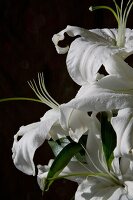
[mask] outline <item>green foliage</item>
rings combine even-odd
[[[82,150],[82,146],[78,143],[72,142],[68,144],[60,151],[60,152],[55,159],[51,166],[46,179],[45,182],[44,191],[47,191],[48,190],[50,186],[53,182],[56,177],[58,177],[58,176],[67,165],[73,156],[75,156],[78,152]]]

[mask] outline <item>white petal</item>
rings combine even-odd
[[[66,28],[53,36],[52,40],[58,53],[60,54],[64,54],[68,51],[69,47],[68,46],[66,47],[60,47],[58,46],[58,42],[64,40],[64,35],[66,32],[69,36],[73,37],[78,35],[82,35],[82,32],[84,32],[84,29],[77,27],[73,26],[69,26],[69,24]]]
[[[127,192],[127,196],[129,200],[132,200],[133,198],[133,181],[125,181],[125,185],[128,186],[126,188]]]
[[[65,104],[62,105],[62,108],[66,109],[66,107],[68,108],[72,108],[81,110],[86,112],[93,111],[106,111],[114,109],[122,109],[128,107],[133,107],[133,95],[121,93],[116,93],[115,91],[103,88],[101,88],[98,84],[94,84],[90,86],[87,85],[83,86],[82,86],[78,93],[76,97],[69,102]]]
[[[78,27],[71,26],[67,26],[64,30],[53,36],[53,41],[58,53],[65,53],[68,51],[67,61],[66,59],[69,74],[76,83],[83,86],[86,82],[90,83],[95,80],[96,80],[98,71],[103,64],[108,73],[114,75],[120,75],[127,78],[132,77],[127,80],[132,80],[133,69],[123,60],[133,53],[133,41],[132,34],[133,30],[126,29],[126,39],[125,48],[118,48],[116,45],[117,29],[98,29],[88,30]],[[66,33],[72,37],[79,35],[80,37],[76,39],[71,43],[70,47],[63,48],[58,46],[58,42],[61,40],[64,40],[64,34]]]
[[[133,181],[133,175],[132,177],[133,171],[133,161],[129,158],[122,156],[120,160],[120,169],[123,176],[123,180]]]
[[[92,31],[94,33],[98,34],[97,35],[102,37],[102,39],[103,37],[105,41],[106,39],[106,43],[107,42],[111,45],[113,46],[114,45],[115,47],[116,43],[117,33],[117,29],[111,29],[106,28],[102,29],[93,29],[89,31]],[[101,38],[99,39],[101,40]],[[103,43],[103,40],[102,41]]]
[[[124,194],[124,189],[114,184],[109,180],[103,180],[97,177],[98,178],[94,178],[88,177],[88,179],[84,180],[79,186],[76,192],[75,196],[75,200],[107,200],[120,200],[122,195]]]
[[[66,137],[68,135],[68,131],[64,130],[59,123],[59,121],[58,121],[55,123],[54,124],[50,130],[50,132],[49,133],[52,139],[55,140],[61,139],[62,137]]]
[[[97,30],[93,30],[87,31],[89,30],[85,30],[83,31],[87,33],[84,37],[83,33],[80,38],[75,39],[70,46],[67,57],[66,61],[69,74],[76,83],[80,85],[84,85],[86,82],[90,83],[96,80],[98,71],[101,66],[104,62],[104,61],[108,59],[109,56],[117,52],[119,50],[112,46],[112,43],[110,43],[110,37],[105,30],[95,29]],[[109,30],[108,28],[108,32],[112,32]]]
[[[23,172],[29,175],[35,175],[35,167],[33,161],[33,157],[36,150],[45,140],[48,136],[50,130],[53,125],[58,119],[58,112],[53,110],[48,110],[50,111],[46,112],[40,122],[37,122],[26,126],[22,126],[18,132],[14,137],[14,141],[12,149],[13,155],[13,161],[16,167]],[[23,137],[19,140],[16,139],[20,136],[22,136]]]
[[[48,172],[54,160],[52,159],[50,159],[48,165],[43,165],[45,166],[39,165],[36,167],[38,168],[37,181],[39,186],[42,191],[44,190],[45,182],[45,180],[48,174]]]
[[[125,157],[121,157],[120,162],[120,168],[121,172],[123,175],[124,176],[130,168],[130,159]]]
[[[108,59],[104,60],[103,66],[104,65],[106,70],[108,73],[108,74],[120,76],[128,80],[128,81],[132,81],[133,74],[133,70],[132,67],[131,67],[122,59],[120,55],[121,54],[121,50],[119,53],[120,54],[109,56]]]
[[[106,59],[111,55],[118,52],[118,47],[114,46],[114,42],[116,38],[115,33],[116,35],[116,30],[102,29],[101,31],[100,29],[88,30],[78,27],[67,26],[66,29],[63,30],[57,34],[56,33],[53,37],[53,41],[55,45],[56,49],[58,53],[64,53],[68,52],[66,63],[67,62],[68,71],[73,80],[77,83],[77,84],[82,85],[88,82],[92,82],[92,81],[96,80],[98,70]],[[82,37],[80,37],[76,39],[71,43],[69,51],[68,50],[68,47],[62,48],[57,45],[59,41],[64,39],[64,33],[66,33],[70,36],[73,37],[78,35]]]
[[[131,52],[132,54],[133,50],[133,30],[127,28],[126,30],[125,37],[126,41],[125,42],[125,47],[127,52]]]
[[[108,89],[112,90],[117,93],[119,92],[120,94],[120,92],[123,93],[121,92],[126,93],[131,93],[132,95],[133,91],[133,81],[129,79],[126,78],[128,77],[124,77],[117,75],[119,76],[115,75],[108,75],[106,76],[101,79],[100,79],[98,83],[99,83],[100,87],[104,88],[108,88]]]
[[[60,123],[62,127],[66,130],[68,130],[70,138],[71,137],[75,142],[79,142],[78,141],[83,134],[86,133],[86,132],[89,128],[91,122],[90,122],[91,120],[87,113],[88,112],[84,112],[77,110],[68,108],[64,110],[62,110],[62,106],[60,106],[60,110],[61,114]]]
[[[126,108],[119,111],[117,116],[112,118],[111,122],[114,129],[116,133],[117,137],[117,144],[116,148],[114,152],[115,156],[127,155],[128,156],[133,156],[132,153],[131,149],[133,148],[133,136],[132,132],[133,128],[133,109]]]
[[[123,171],[121,171],[120,166],[120,159],[118,157],[114,157],[114,158],[111,164],[112,169],[113,173],[117,176],[115,177],[118,177],[118,179],[123,181],[123,176],[122,178]]]
[[[117,33],[116,29],[95,29],[89,30],[82,28],[74,26],[69,26],[69,24],[66,28],[53,36],[52,40],[56,48],[57,52],[63,54],[61,53],[66,53],[68,51],[68,47],[64,48],[58,46],[58,42],[64,40],[65,36],[63,35],[66,33],[70,36],[72,37],[77,36],[81,36],[94,42],[106,43],[112,45],[113,45],[116,38],[116,33]]]
[[[96,80],[96,76],[98,72],[99,69],[104,62],[104,60],[107,60],[109,56],[113,54],[113,49],[109,48],[106,43],[102,43],[95,41],[91,41],[86,38],[80,37],[82,38],[78,38],[73,42],[72,43],[68,52],[67,60],[66,60],[68,71],[70,75],[75,82],[80,85],[82,85],[88,82],[89,83],[90,83]]]
[[[103,150],[101,138],[101,127],[100,123],[96,117],[92,117],[92,122],[89,131],[87,140],[86,149],[87,153],[86,154],[86,158],[88,165],[89,170],[93,172],[104,172],[106,168],[107,171],[107,167],[105,159],[103,152]]]

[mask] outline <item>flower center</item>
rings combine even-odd
[[[131,9],[133,5],[133,1],[131,0],[129,0],[124,10],[123,7],[123,0],[121,2],[121,6],[119,7],[115,0],[113,0],[113,1],[115,5],[116,11],[111,8],[112,7],[106,6],[94,6],[94,7],[92,6],[88,9],[91,11],[101,9],[106,9],[112,12],[117,21],[118,25],[118,32],[117,36],[116,41],[117,46],[120,47],[120,48],[125,46],[125,40],[126,26],[128,17]]]
[[[128,16],[133,5],[133,1],[131,0],[129,0],[126,6],[125,10],[123,10],[123,0],[122,0],[120,9],[114,0],[116,6],[118,19],[118,31],[117,42],[117,46],[122,47],[124,47],[125,43],[125,37],[126,27]]]

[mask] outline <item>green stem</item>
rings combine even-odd
[[[109,174],[103,173],[71,173],[73,174],[63,175],[65,176],[61,176],[49,178],[48,177],[47,181],[54,181],[59,179],[73,177],[78,177],[76,176],[80,177],[84,177],[82,176],[89,177],[103,177],[112,179],[116,184],[121,185],[122,185],[116,177],[111,175],[109,172]]]
[[[44,103],[40,100],[38,99],[29,98],[21,97],[14,97],[12,98],[8,98],[0,99],[0,104],[1,102],[12,101],[19,101],[17,100],[31,101],[40,103]]]
[[[94,177],[99,177],[97,176],[102,177],[109,177],[109,175],[104,173],[89,173],[85,172],[87,173],[74,173],[62,176],[54,177],[46,179],[48,180],[48,181],[60,179],[65,178],[74,177],[79,176],[77,177],[85,176],[85,177],[89,176]]]

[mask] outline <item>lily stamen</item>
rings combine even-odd
[[[54,109],[57,109],[59,105],[50,95],[47,90],[44,82],[44,78],[43,73],[38,73],[38,86],[34,79],[32,81],[28,81],[28,83],[31,88],[35,93],[37,96],[42,102],[43,103]]]
[[[121,2],[121,6],[119,7],[115,0],[113,0],[113,1],[115,5],[116,11],[113,9],[111,7],[102,5],[103,6],[92,6],[88,9],[91,11],[97,10],[100,9],[106,9],[112,12],[117,21],[118,25],[118,33],[116,41],[117,46],[120,47],[124,47],[125,45],[125,35],[127,20],[130,12],[133,5],[133,1],[131,0],[129,0],[127,4],[125,9],[123,11],[123,0]]]

